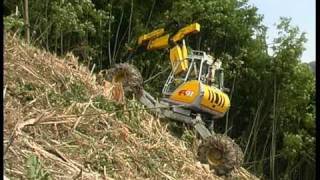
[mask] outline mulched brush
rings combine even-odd
[[[188,142],[175,137],[170,131],[168,122],[162,122],[156,117],[149,114],[145,108],[133,99],[123,99],[123,103],[116,103],[106,98],[103,84],[99,84],[95,75],[89,69],[79,64],[76,57],[69,53],[63,59],[40,49],[28,45],[7,33],[5,34],[4,60],[4,166],[5,176],[10,179],[214,179],[218,180],[232,177],[219,177],[209,171],[207,166],[196,161],[196,155]],[[244,168],[236,169],[233,176],[241,179],[256,179],[251,175]]]

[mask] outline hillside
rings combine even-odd
[[[185,129],[182,139],[175,137],[171,131],[169,122],[164,122],[151,115],[138,103],[134,100],[126,100],[125,104],[118,104],[108,101],[103,95],[103,87],[97,83],[96,78],[86,67],[79,66],[77,60],[72,54],[68,54],[64,59],[25,44],[10,35],[5,35],[4,60],[4,118],[4,145],[5,175],[10,179],[33,179],[37,178],[64,179],[201,179],[226,179],[226,177],[219,177],[208,171],[206,165],[201,165],[196,159],[194,146],[197,142],[192,131]],[[257,178],[241,168],[233,171],[230,179],[253,179]]]

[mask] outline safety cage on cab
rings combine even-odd
[[[189,54],[187,59],[188,63],[188,67],[187,71],[182,72],[178,74],[175,73],[175,70],[179,64],[177,64],[170,74],[163,88],[162,92],[165,96],[169,96],[177,87],[186,82],[192,80],[197,80],[203,83],[217,88],[222,90],[226,88],[224,88],[224,77],[223,68],[221,68],[221,60],[215,59],[211,56],[202,51],[191,50],[190,54]]]

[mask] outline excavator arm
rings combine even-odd
[[[200,24],[196,23],[193,23],[181,29],[176,33],[172,35],[168,34],[170,33],[165,34],[165,32],[164,28],[161,28],[153,31],[147,34],[141,35],[138,40],[138,45],[142,45],[143,46],[148,50],[153,50],[167,48],[171,46],[176,45],[177,42],[181,40],[186,36],[193,33],[197,33],[200,32]]]
[[[179,73],[187,71],[188,67],[188,62],[186,59],[188,55],[187,49],[184,40],[183,40],[187,35],[195,33],[200,32],[200,24],[196,23],[193,23],[181,29],[176,33],[172,35],[168,34],[170,33],[165,34],[165,32],[164,28],[161,28],[153,31],[147,34],[140,36],[138,40],[138,44],[139,46],[143,46],[145,50],[157,50],[166,48],[170,48],[170,58],[172,69],[173,69],[175,74],[179,74]],[[182,42],[182,46],[177,42],[183,41]]]

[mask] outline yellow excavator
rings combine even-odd
[[[170,49],[169,57],[171,64],[171,71],[163,87],[162,92],[163,96],[160,102],[143,89],[143,79],[137,68],[131,64],[126,63],[116,64],[114,68],[107,70],[105,76],[110,82],[122,84],[125,94],[133,93],[138,100],[152,111],[160,116],[160,118],[166,118],[182,122],[190,125],[195,128],[201,138],[197,156],[201,163],[209,164],[210,169],[214,170],[217,175],[227,175],[235,168],[240,167],[243,161],[243,154],[241,149],[229,136],[214,133],[213,126],[215,120],[223,117],[230,107],[230,100],[226,93],[228,89],[224,87],[222,62],[203,51],[192,50],[188,51],[184,38],[188,35],[200,32],[200,24],[194,23],[179,29],[175,34],[166,33],[164,28],[158,29],[143,35],[138,38],[138,46],[140,52],[164,49]]]

